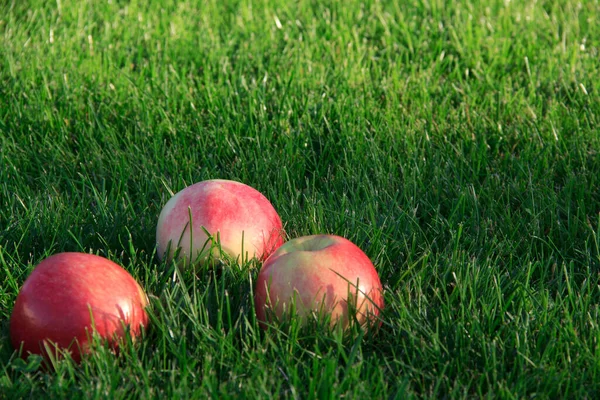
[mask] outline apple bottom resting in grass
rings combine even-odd
[[[47,358],[61,357],[57,350],[68,351],[75,362],[79,362],[82,356],[90,351],[93,332],[108,343],[112,348],[116,349],[128,330],[132,340],[141,333],[142,326],[147,326],[148,320],[145,308],[149,302],[144,291],[130,274],[114,262],[96,255],[81,253],[61,253],[47,258],[38,265],[26,280],[17,297],[10,321],[10,333],[12,344],[17,350],[22,349],[21,356],[26,357],[31,353],[42,355]]]
[[[379,326],[378,316],[384,305],[382,286],[378,274],[370,260],[363,251],[347,239],[332,235],[316,235],[293,239],[283,245],[266,260],[258,276],[255,291],[255,306],[257,317],[263,328],[273,319],[280,319],[294,311],[302,322],[310,315],[330,315],[332,326],[339,324],[346,328],[354,316],[360,325]]]

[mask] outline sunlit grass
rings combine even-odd
[[[0,14],[0,397],[202,398],[207,397],[376,398],[435,397],[592,397],[599,389],[600,156],[599,95],[600,6],[597,1],[390,2],[284,1],[174,2],[78,1],[1,3]],[[160,210],[172,194],[195,182],[215,178],[239,180],[263,192],[279,212],[289,237],[330,232],[351,239],[371,257],[386,289],[383,323],[376,335],[356,329],[346,335],[317,326],[302,328],[294,322],[262,332],[254,315],[252,292],[260,264],[254,261],[240,268],[203,268],[180,271],[156,258],[155,229]],[[104,348],[78,366],[63,361],[52,374],[37,370],[39,360],[20,361],[10,344],[8,321],[19,287],[41,259],[61,251],[95,252],[119,263],[137,278],[151,298],[151,325],[143,340],[116,357]]]

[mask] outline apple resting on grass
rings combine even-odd
[[[29,353],[40,354],[46,357],[56,355],[54,345],[63,350],[69,350],[74,361],[79,362],[83,354],[89,353],[93,331],[116,349],[127,328],[133,339],[141,333],[141,327],[149,324],[145,308],[149,302],[143,290],[131,275],[121,267],[108,259],[96,255],[81,253],[61,253],[47,258],[40,263],[26,280],[17,297],[10,321],[10,333],[12,344],[16,349],[23,348],[22,356],[26,357]]]
[[[360,325],[377,325],[377,317],[384,304],[382,286],[378,274],[370,260],[362,250],[350,241],[342,237],[331,235],[313,235],[294,239],[284,244],[265,261],[257,279],[255,294],[255,307],[258,319],[264,328],[273,315],[279,320],[290,311],[290,306],[294,301],[295,311],[301,321],[311,314],[319,316],[330,314],[332,327],[339,322],[345,329],[354,315]]]
[[[178,260],[196,261],[198,256],[201,263],[211,256],[219,257],[219,252],[215,245],[211,248],[211,241],[206,232],[216,241],[218,239],[223,252],[241,264],[247,259],[256,258],[264,260],[283,243],[283,232],[281,219],[267,198],[255,189],[242,183],[226,180],[207,180],[192,185],[175,194],[166,204],[160,214],[156,232],[158,257],[162,259],[172,260],[178,248],[181,248]]]

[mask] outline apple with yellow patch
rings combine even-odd
[[[166,203],[159,216],[156,235],[158,258],[172,260],[178,253],[178,261],[187,260],[192,263],[196,261],[204,262],[210,258],[219,256],[218,246],[211,246],[217,239],[222,251],[240,264],[255,257],[262,261],[283,243],[283,229],[281,219],[268,199],[257,190],[245,184],[235,181],[214,179],[200,182],[187,187],[176,194]]]
[[[10,331],[11,341],[16,350],[22,348],[22,356],[26,357],[30,353],[46,356],[58,356],[56,349],[69,351],[74,361],[79,362],[82,356],[90,351],[92,336],[94,332],[116,349],[127,330],[133,339],[140,335],[143,326],[148,326],[148,317],[145,310],[148,303],[147,296],[141,287],[129,273],[117,264],[105,258],[90,254],[69,252],[56,254],[39,263],[21,287],[10,320]]]
[[[273,317],[280,319],[294,311],[303,320],[310,315],[321,317],[329,313],[331,325],[340,324],[345,328],[354,316],[360,325],[377,325],[379,312],[384,308],[383,290],[379,276],[369,257],[357,246],[347,239],[333,235],[314,235],[293,239],[284,244],[265,261],[257,279],[255,293],[255,308],[258,320],[264,328]]]

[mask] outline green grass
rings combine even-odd
[[[0,2],[0,398],[166,398],[245,397],[326,398],[488,397],[592,398],[600,389],[600,24],[599,1],[439,1],[209,1],[12,1]],[[259,268],[187,271],[179,274],[155,257],[155,226],[161,209],[171,195],[187,185],[215,177],[245,182],[267,195],[281,216],[289,237],[332,232],[354,241],[373,259],[385,287],[384,323],[376,335],[355,329],[346,336],[317,327],[300,329],[294,324],[262,333],[253,314],[252,289]],[[151,324],[143,340],[116,357],[103,347],[78,367],[65,360],[51,373],[36,369],[40,360],[21,361],[10,344],[8,322],[20,285],[44,257],[62,251],[94,252],[116,261],[134,275],[151,296]]]

